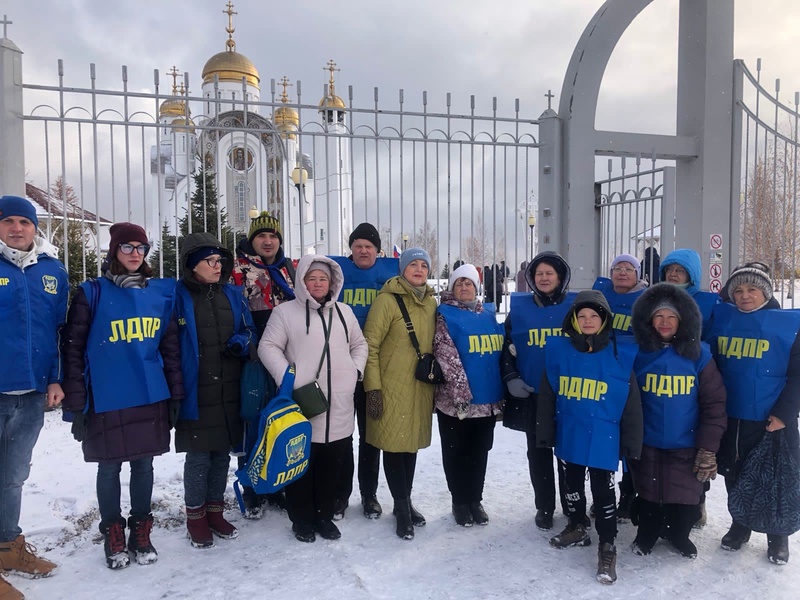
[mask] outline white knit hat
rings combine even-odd
[[[461,278],[466,278],[473,282],[476,292],[480,291],[480,279],[476,267],[470,264],[463,264],[452,272],[449,278],[448,285],[448,289],[452,291],[456,281]]]

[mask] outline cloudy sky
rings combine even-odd
[[[422,91],[428,91],[429,110],[444,110],[445,94],[452,93],[453,112],[468,111],[470,94],[476,96],[477,112],[490,113],[492,96],[497,96],[499,114],[511,115],[515,97],[520,99],[522,118],[537,118],[546,106],[544,95],[550,88],[558,97],[569,58],[583,29],[604,1],[600,0],[503,0],[491,3],[484,0],[408,0],[400,2],[365,0],[310,0],[280,3],[273,0],[236,0],[234,21],[237,50],[252,60],[261,72],[262,99],[269,100],[269,80],[284,77],[303,82],[303,103],[317,103],[329,75],[322,69],[329,59],[334,59],[342,70],[337,75],[337,92],[344,97],[348,84],[354,87],[354,105],[371,106],[374,86],[380,89],[382,107],[396,108],[399,88],[404,90],[406,110],[421,110]],[[190,74],[191,92],[198,93],[205,60],[225,48],[227,17],[223,0],[142,0],[126,3],[90,0],[0,0],[0,8],[13,22],[8,35],[22,50],[25,83],[53,85],[57,82],[57,59],[64,59],[66,86],[89,87],[89,63],[97,63],[97,87],[120,89],[120,65],[127,65],[130,90],[152,91],[154,67],[161,71],[162,93],[169,89],[166,74],[173,64]],[[620,42],[606,72],[597,115],[597,128],[674,133],[677,50],[678,0],[655,0],[634,22]],[[782,97],[791,100],[793,91],[800,88],[800,64],[796,59],[800,25],[800,3],[795,0],[736,0],[735,54],[754,70],[757,57],[763,58],[763,80],[772,88],[775,77],[782,77]]]

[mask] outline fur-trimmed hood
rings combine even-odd
[[[644,352],[654,352],[664,347],[660,337],[652,325],[651,317],[656,308],[665,301],[677,308],[680,319],[678,330],[671,343],[676,352],[681,356],[695,361],[701,354],[701,340],[702,318],[697,304],[687,292],[677,286],[666,283],[659,283],[643,292],[633,305],[632,312],[632,330],[636,341]]]

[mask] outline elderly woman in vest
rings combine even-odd
[[[617,344],[611,325],[611,310],[600,291],[588,290],[578,294],[562,325],[566,337],[553,337],[546,346],[545,369],[540,387],[537,414],[537,444],[546,447],[555,447],[555,454],[564,464],[569,523],[564,530],[549,541],[552,546],[558,548],[591,545],[591,540],[585,526],[586,512],[585,480],[587,468],[595,507],[595,524],[599,537],[597,581],[609,585],[616,581],[616,505],[614,478],[621,457],[636,459],[641,455],[642,435],[642,409],[633,369],[637,347],[632,344]]]
[[[140,565],[157,561],[157,553],[150,540],[153,521],[151,502],[153,483],[153,457],[169,451],[170,425],[174,425],[184,391],[176,320],[173,315],[174,280],[148,279],[153,272],[144,260],[150,248],[146,233],[140,226],[130,223],[117,223],[111,227],[108,259],[101,278],[85,282],[76,291],[69,310],[64,338],[65,342],[64,410],[72,413],[74,438],[81,442],[85,461],[98,463],[97,494],[107,567],[114,569],[128,567],[130,551]],[[123,462],[130,462],[130,516],[126,522],[131,532],[126,547],[125,532],[126,520],[122,517],[120,475]]]
[[[448,290],[442,293],[433,344],[433,353],[442,368],[446,383],[435,387],[434,400],[441,440],[443,464],[448,487],[452,497],[452,511],[457,524],[465,527],[488,524],[488,517],[481,503],[489,451],[492,447],[495,423],[503,404],[503,389],[499,366],[502,343],[502,326],[497,322],[494,304],[485,305],[478,300],[479,279],[477,270],[473,265],[464,264],[450,274]]]
[[[186,393],[176,427],[175,443],[177,452],[186,452],[184,467],[184,495],[187,518],[187,528],[192,546],[203,549],[214,545],[212,532],[224,540],[238,536],[238,530],[223,517],[224,498],[232,449],[240,447],[243,441],[243,423],[240,417],[240,378],[243,358],[248,356],[251,343],[255,346],[255,330],[248,308],[239,288],[227,283],[231,274],[233,257],[231,252],[221,246],[215,236],[205,232],[191,233],[184,241],[180,256],[183,275],[177,286],[176,305],[181,343],[181,354]]]
[[[414,508],[410,500],[418,450],[429,446],[431,441],[434,385],[415,379],[418,356],[410,337],[401,308],[401,304],[407,312],[414,329],[421,354],[431,353],[435,326],[436,303],[433,288],[427,284],[430,268],[430,256],[422,248],[408,248],[400,257],[400,275],[387,281],[372,304],[365,326],[364,333],[369,345],[369,355],[365,375],[365,389],[367,393],[367,442],[384,451],[384,471],[394,502],[394,511],[397,521],[396,534],[403,539],[414,539],[414,527],[425,526],[426,518]]]
[[[778,301],[774,298],[769,268],[761,262],[751,262],[734,270],[720,294],[725,302],[714,307],[712,327],[709,338],[712,352],[723,377],[727,391],[728,427],[723,437],[718,455],[719,471],[725,478],[726,488],[730,491],[737,479],[743,462],[766,433],[782,430],[796,461],[800,461],[800,439],[798,435],[798,415],[800,408],[800,311],[781,310]],[[767,539],[767,556],[772,563],[783,565],[789,561],[788,536],[768,534]],[[723,537],[721,543],[723,550],[736,551],[749,540],[752,531],[744,524],[733,521],[729,531]],[[759,344],[760,352],[742,351],[752,344]]]
[[[727,424],[725,412],[725,388],[708,346],[700,340],[702,318],[698,306],[688,293],[674,285],[663,283],[644,291],[633,307],[632,325],[635,338],[640,348],[634,366],[642,400],[644,432],[641,460],[631,461],[630,466],[638,496],[639,531],[631,548],[635,554],[648,555],[663,531],[667,540],[686,558],[696,558],[697,549],[688,536],[699,515],[704,483],[716,476],[716,453]]]
[[[302,542],[314,542],[317,534],[328,540],[340,539],[341,533],[333,521],[336,489],[345,456],[351,450],[354,427],[354,393],[356,382],[361,378],[367,358],[367,345],[355,315],[349,306],[336,300],[343,286],[342,270],[334,260],[321,255],[306,255],[300,259],[297,269],[295,299],[281,304],[274,309],[260,342],[257,354],[279,386],[288,367],[293,362],[296,367],[295,388],[311,383],[318,374],[318,383],[330,404],[329,410],[311,418],[312,432],[311,456],[308,472],[285,488],[289,514],[296,539]]]

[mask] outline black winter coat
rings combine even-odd
[[[87,299],[82,289],[78,288],[73,297],[62,337],[63,351],[64,379],[62,385],[65,395],[62,406],[66,411],[82,412],[89,401],[86,436],[82,444],[85,462],[119,462],[159,455],[169,451],[170,433],[167,401],[95,414],[84,379],[86,345],[91,324],[91,310]],[[173,316],[158,347],[164,363],[164,371],[172,399],[181,400],[184,394],[177,323]],[[119,385],[124,386],[125,382],[120,380]]]

